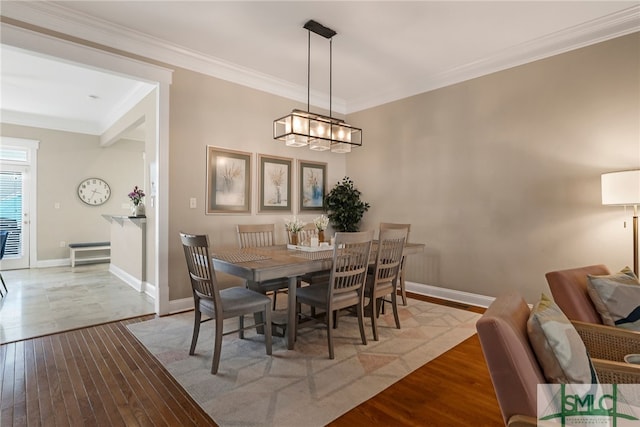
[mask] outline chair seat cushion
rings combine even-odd
[[[640,286],[640,282],[632,270],[627,267],[619,272],[614,274],[597,276],[593,275],[588,276],[587,290],[598,312],[601,316],[604,324],[611,326],[617,326],[622,328],[640,331]]]
[[[307,304],[313,305],[317,307],[326,307],[326,303],[328,292],[328,285],[313,285],[311,286],[306,286],[298,289],[297,292],[296,297],[298,301]],[[343,308],[344,304],[342,303],[347,303],[347,305],[354,305],[353,299],[358,297],[357,290],[343,293],[334,294],[333,305],[332,303],[333,309]]]
[[[532,347],[548,381],[552,383],[592,384],[598,383],[597,377],[586,348],[575,328],[556,304],[543,293],[540,300],[535,304],[527,322],[527,330]]]
[[[254,291],[241,287],[231,288],[220,290],[220,295],[223,307],[223,312],[225,312],[225,318],[231,317],[235,316],[237,312],[249,313],[255,311],[260,311],[264,305],[270,306],[271,300],[269,297]],[[213,300],[209,299],[200,299],[201,311],[206,312],[201,308],[206,308],[209,312],[214,312]]]

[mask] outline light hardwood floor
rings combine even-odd
[[[0,301],[0,344],[113,321],[154,313],[154,306],[152,298],[135,290],[108,272],[108,264],[97,264],[79,265],[75,267],[61,267],[2,271],[9,292]]]

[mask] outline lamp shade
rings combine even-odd
[[[602,205],[640,205],[640,170],[623,171],[601,174],[602,200]]]

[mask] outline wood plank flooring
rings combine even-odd
[[[126,324],[147,320],[154,316],[136,318],[12,343],[0,346],[0,426],[215,426],[213,422],[168,373],[128,331]],[[478,341],[475,335],[367,401],[350,411],[329,425],[339,426],[501,426],[502,419]],[[452,304],[475,312],[479,309]],[[420,297],[431,302],[451,303]]]

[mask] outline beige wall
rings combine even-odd
[[[61,241],[67,242],[108,241],[110,237],[110,224],[101,215],[128,215],[131,210],[122,208],[122,204],[130,204],[127,195],[136,184],[143,182],[143,142],[122,140],[109,147],[103,148],[99,146],[99,137],[90,135],[6,124],[2,124],[0,129],[2,136],[31,139],[40,141],[38,153],[37,210],[37,253],[38,261],[69,259],[69,248],[60,246]],[[79,199],[76,191],[80,181],[92,177],[103,178],[110,186],[112,193],[110,200],[101,206],[88,206]],[[54,208],[55,203],[61,204],[59,209]]]
[[[292,101],[193,72],[177,69],[174,73],[171,87],[170,130],[170,177],[169,262],[170,300],[191,297],[191,290],[178,232],[207,233],[213,246],[237,245],[235,226],[242,223],[276,223],[278,243],[286,243],[282,219],[293,214],[270,214],[258,213],[257,174],[257,153],[327,163],[328,186],[332,186],[345,175],[345,155],[314,152],[306,148],[288,148],[272,139],[273,120],[290,112],[294,108],[306,108]],[[205,215],[206,149],[208,145],[253,153],[253,209],[251,214],[238,215],[226,214]],[[197,198],[197,209],[189,208],[189,198]],[[299,216],[306,221],[312,220],[317,214]],[[297,174],[294,161],[294,179]],[[292,191],[297,194],[295,184]]]
[[[425,255],[410,259],[408,280],[446,288],[493,296],[509,289],[519,289],[530,302],[548,290],[544,276],[547,271],[603,262],[613,270],[632,264],[631,228],[623,228],[624,219],[630,221],[621,208],[601,206],[600,173],[640,167],[640,33],[606,42],[350,115],[349,122],[364,128],[364,147],[348,156],[347,170],[372,207],[365,217],[365,227],[374,227],[381,221],[412,223],[411,240],[427,244]]]

